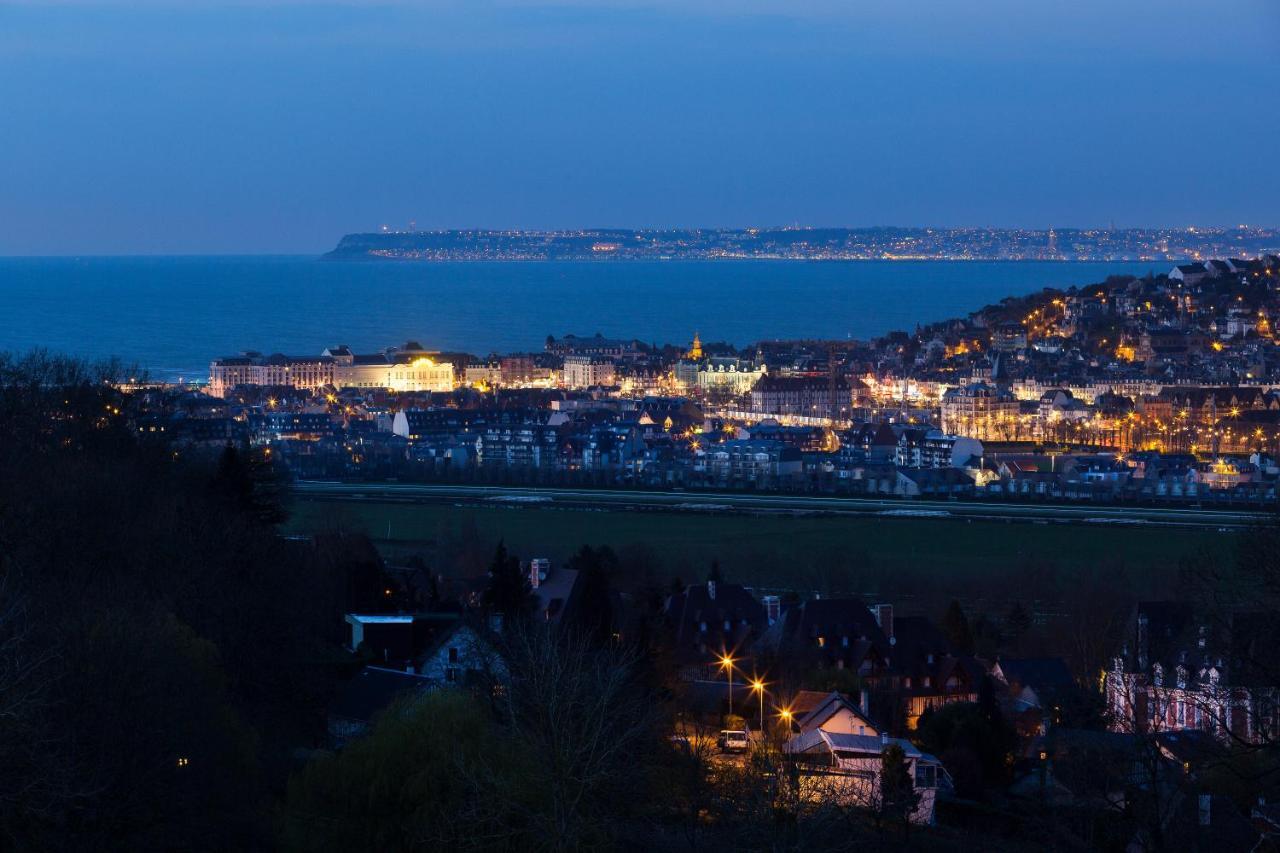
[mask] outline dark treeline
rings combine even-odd
[[[278,536],[275,474],[260,456],[230,448],[212,459],[188,459],[164,447],[136,443],[122,415],[124,400],[108,381],[119,376],[114,365],[94,366],[39,353],[20,359],[0,357],[0,772],[0,797],[6,846],[21,849],[252,849],[269,846],[272,789],[282,784],[292,745],[311,742],[322,732],[326,657],[343,603],[341,578],[319,572],[317,561]]]

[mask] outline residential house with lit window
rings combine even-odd
[[[860,694],[860,704],[855,704],[842,693],[834,691],[826,692],[801,690],[782,706],[787,710],[783,718],[795,734],[805,733],[814,729],[820,729],[829,733],[837,733],[878,736],[882,731],[871,719],[869,690],[863,689]]]
[[[956,653],[936,626],[925,617],[895,616],[893,604],[867,605],[857,598],[811,599],[786,611],[784,618],[772,627],[761,644],[790,672],[799,673],[815,669],[849,670],[857,674],[868,693],[858,702],[865,715],[890,731],[913,730],[924,711],[952,702],[975,701],[986,669],[974,658]]]
[[[910,815],[911,823],[933,826],[938,791],[951,785],[940,760],[922,751],[908,740],[891,738],[886,733],[878,736],[829,732],[818,727],[791,737],[783,746],[783,752],[794,769],[799,782],[801,795],[810,800],[832,802],[853,807],[874,810],[881,807],[884,754],[892,745],[901,748],[917,801]]]
[[[694,584],[667,598],[664,611],[673,636],[675,661],[685,678],[692,680],[706,680],[726,677],[719,662],[726,654],[735,658],[747,654],[752,645],[768,626],[768,618],[764,607],[750,590],[740,585],[709,578],[704,584]]]
[[[1280,626],[1272,612],[1233,612],[1217,618],[1199,611],[1186,602],[1139,602],[1131,620],[1126,641],[1102,678],[1114,731],[1145,733],[1197,730],[1210,733],[1221,739],[1250,743],[1271,742],[1280,732]]]
[[[890,655],[891,666],[898,679],[897,685],[907,729],[915,729],[921,716],[929,709],[956,702],[975,702],[986,670],[973,657],[955,654],[941,631],[934,623],[923,617],[897,617],[893,623],[893,645]]]
[[[882,620],[892,628],[892,605],[878,604],[869,608],[861,599],[853,598],[826,599],[818,598],[808,600],[787,610],[771,629],[764,643],[791,671],[800,672],[809,669],[827,669],[850,670],[865,678],[875,679],[889,675],[891,643],[890,637],[881,626]]]

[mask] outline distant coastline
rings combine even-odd
[[[1280,229],[1239,226],[1235,228],[1119,229],[857,228],[679,229],[586,229],[545,231],[503,230],[384,231],[345,235],[334,249],[321,257],[326,260],[464,262],[751,260],[798,261],[909,261],[1172,262],[1213,257],[1251,257],[1280,247]]]

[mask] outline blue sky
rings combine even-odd
[[[1069,3],[939,0],[554,2],[485,0],[374,2],[112,0],[0,2],[0,254],[281,252],[326,250],[345,232],[416,222],[419,227],[505,227],[741,225],[1085,225],[1280,224],[1280,4],[1272,0],[1079,0]]]

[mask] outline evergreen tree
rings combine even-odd
[[[583,632],[588,642],[598,647],[611,644],[615,626],[613,607],[612,577],[617,566],[617,558],[613,551],[606,546],[599,549],[584,545],[579,552],[569,561],[568,568],[578,571],[578,594],[569,621],[572,626]]]
[[[1016,601],[1006,616],[1005,621],[1006,634],[1010,642],[1015,645],[1020,642],[1029,630],[1032,623],[1031,616],[1025,609],[1020,601]]]
[[[956,654],[965,655],[972,655],[974,651],[974,638],[967,617],[958,601],[953,600],[949,606],[943,618],[942,627],[944,633]]]
[[[281,502],[283,483],[280,471],[275,467],[269,447],[257,453],[239,450],[235,445],[228,443],[222,453],[212,479],[212,490],[235,510],[246,512],[265,524],[272,525],[282,523],[287,517]]]
[[[504,541],[500,541],[497,547],[488,572],[489,580],[488,585],[483,595],[483,601],[492,613],[501,615],[507,620],[515,620],[527,615],[531,607],[531,588],[528,580],[521,571],[518,557],[508,554]]]
[[[914,782],[903,749],[896,743],[888,746],[882,753],[882,759],[880,786],[881,813],[885,819],[901,821],[906,827],[921,798],[914,789]]]

